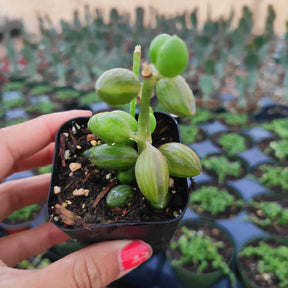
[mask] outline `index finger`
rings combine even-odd
[[[54,140],[56,132],[63,123],[71,118],[83,116],[91,116],[91,112],[82,110],[72,110],[72,111],[48,114],[20,124],[0,129],[0,141],[1,161],[2,169],[0,169],[0,180],[3,180],[13,168],[14,164],[19,160],[30,156],[39,151],[45,147]]]

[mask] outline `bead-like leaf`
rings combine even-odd
[[[93,147],[88,150],[84,153],[95,166],[99,168],[104,169],[124,170],[134,166],[138,157],[138,153],[133,148],[129,146],[115,145],[112,146],[105,144],[99,146]]]
[[[107,71],[102,74],[96,82],[95,88],[98,96],[104,101],[108,104],[112,106],[117,106],[129,103],[132,99],[136,97],[140,91],[141,87],[141,84],[135,73],[127,69],[120,68],[116,68]]]
[[[131,133],[137,131],[138,125],[136,120],[129,114],[123,111],[117,110],[110,112],[104,112],[96,114],[91,117],[88,122],[88,127],[91,132],[100,138],[104,141],[109,144],[127,142],[131,136]]]
[[[135,170],[135,174],[138,185],[142,193],[152,206],[158,209],[163,209],[167,204],[168,198],[169,178],[169,174],[168,165],[164,157],[159,150],[147,142],[146,147],[143,151],[139,156],[136,163]]]
[[[170,175],[184,178],[189,177],[193,177],[200,174],[202,170],[202,168],[200,160],[194,151],[187,146],[180,143],[175,142],[171,142],[161,145],[159,148],[160,152],[164,155],[167,161],[169,167],[169,171]]]
[[[186,82],[184,78],[179,76],[172,78],[164,78],[158,81],[156,87],[156,91],[158,100],[161,105],[165,108],[168,113],[174,114],[180,117],[191,116],[196,112],[195,100],[192,91],[189,86]]]
[[[106,204],[111,208],[116,207],[120,207],[124,205],[130,200],[133,198],[133,189],[131,186],[127,185],[120,185],[113,187],[108,193],[106,199]]]
[[[157,70],[159,71],[162,76],[167,77],[174,77],[178,75],[182,74],[186,67],[188,60],[188,50],[184,41],[175,35],[169,38],[161,45],[157,54],[156,65]]]
[[[163,33],[155,37],[151,42],[149,49],[149,54],[151,62],[151,63],[156,64],[157,60],[157,57],[159,50],[164,43],[169,39],[171,38],[171,36],[167,34]]]

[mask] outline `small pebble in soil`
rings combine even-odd
[[[80,163],[70,163],[69,165],[69,169],[73,172],[81,168],[82,166],[82,164]]]
[[[79,188],[81,189],[76,189],[72,192],[73,196],[83,196],[87,197],[89,195],[90,191],[87,189]]]
[[[61,191],[61,187],[57,186],[54,186],[53,191],[55,195],[59,194]]]
[[[54,216],[53,221],[58,222],[59,221],[59,217],[58,216]]]
[[[180,214],[176,211],[173,211],[173,215],[174,217],[178,217],[179,215]]]
[[[70,159],[70,150],[65,150],[64,155],[64,159],[66,160]]]
[[[72,128],[72,132],[74,135],[77,134],[77,131],[74,125]]]

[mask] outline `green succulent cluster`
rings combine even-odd
[[[198,233],[197,231],[191,230],[185,226],[181,226],[181,235],[177,241],[171,242],[170,247],[171,250],[179,250],[181,254],[180,258],[171,262],[171,265],[178,265],[182,266],[191,262],[198,266],[197,273],[202,273],[211,265],[216,270],[222,270],[225,275],[229,276],[232,283],[235,283],[236,279],[228,264],[224,261],[223,257],[219,251],[224,245],[224,243],[220,241],[216,241],[209,236]]]
[[[249,217],[249,220],[260,225],[261,226],[267,226],[271,225],[284,226],[288,225],[288,209],[286,209],[276,202],[272,201],[273,202],[261,202],[259,203],[255,201],[250,201],[248,205],[258,210],[260,210],[262,215],[265,219],[260,219],[257,217]]]
[[[243,128],[247,124],[248,120],[248,116],[247,114],[231,113],[221,113],[219,116],[219,118],[223,117],[228,125],[238,125]]]
[[[279,280],[279,287],[283,288],[288,286],[288,247],[285,245],[280,245],[276,247],[268,244],[262,241],[256,246],[248,246],[243,249],[240,253],[240,257],[254,258],[258,259],[257,265],[257,269],[262,277],[267,273],[271,274]]]
[[[268,187],[272,187],[279,186],[283,189],[288,189],[288,169],[287,167],[283,167],[270,165],[264,165],[266,166],[261,166],[260,169],[263,173],[259,180],[260,183]]]
[[[18,210],[14,212],[10,215],[7,218],[7,220],[15,221],[13,220],[20,221],[28,221],[31,217],[34,214],[39,212],[41,207],[40,208],[39,204],[34,204],[29,206],[28,206],[24,208]]]
[[[221,135],[219,139],[219,143],[223,148],[224,151],[228,153],[227,154],[231,156],[236,155],[236,154],[246,150],[246,144],[244,136],[242,136],[236,133],[225,133]]]
[[[286,160],[284,159],[288,158],[288,139],[283,139],[281,140],[277,140],[273,141],[268,145],[270,146],[265,149],[266,154],[267,153],[271,153],[270,152],[274,153],[276,157],[280,160]]]
[[[232,206],[239,206],[243,205],[243,200],[236,200],[234,196],[225,189],[220,189],[216,187],[210,186],[202,186],[193,193],[191,194],[190,199],[190,203],[194,209],[199,209],[210,212],[213,216],[223,212],[228,208]]]
[[[272,131],[281,138],[283,139],[287,139],[288,137],[288,118],[279,118],[281,119],[276,119],[268,123],[263,124],[263,128],[267,129]]]
[[[52,263],[50,259],[46,257],[42,254],[40,254],[35,257],[31,259],[21,261],[17,266],[17,268],[21,269],[30,270],[38,269],[43,268],[47,266]]]
[[[162,34],[152,40],[150,47],[150,54],[151,64],[143,63],[141,72],[142,84],[139,79],[141,51],[140,47],[136,46],[133,59],[133,71],[121,68],[112,69],[105,72],[97,79],[95,87],[97,95],[105,102],[111,106],[130,105],[130,113],[119,110],[99,113],[91,117],[88,123],[89,130],[102,140],[103,144],[92,148],[86,152],[91,162],[99,168],[117,170],[123,185],[130,185],[136,181],[140,190],[153,207],[160,209],[165,208],[169,200],[169,191],[170,176],[181,177],[192,177],[201,173],[201,163],[194,151],[182,144],[173,142],[164,144],[157,149],[152,144],[151,136],[156,126],[156,121],[150,103],[155,86],[158,100],[167,111],[181,117],[194,115],[195,111],[195,102],[193,94],[187,83],[180,75],[185,69],[188,59],[188,53],[185,43],[179,37]],[[139,118],[135,120],[135,109],[137,96],[140,98],[140,105]],[[121,189],[115,189],[117,195],[125,194],[130,195],[130,187],[127,191],[122,186]]]
[[[219,183],[223,183],[226,176],[230,176],[237,177],[240,175],[241,171],[241,163],[238,161],[230,161],[227,157],[223,156],[212,156],[203,159],[202,162],[203,165],[206,169],[214,171],[218,176],[218,179]]]

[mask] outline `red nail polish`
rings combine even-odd
[[[122,265],[123,270],[127,270],[136,267],[150,258],[152,254],[152,250],[150,246],[146,243],[140,240],[138,241],[133,242],[120,251],[120,261]]]

